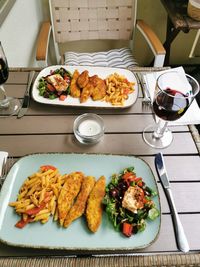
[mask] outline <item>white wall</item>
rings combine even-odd
[[[35,59],[35,47],[36,41],[41,23],[44,20],[48,17],[47,0],[16,0],[15,4],[10,11],[7,17],[3,23],[0,28],[0,40],[2,44],[7,57],[8,63],[10,67],[22,67],[37,66]]]

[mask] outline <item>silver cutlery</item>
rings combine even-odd
[[[143,96],[142,103],[144,107],[151,107],[151,100],[149,92],[146,85],[146,81],[144,80],[144,76],[145,75],[141,74],[141,84],[143,92]]]
[[[8,159],[6,156],[3,161],[1,172],[0,179],[0,190],[6,178],[9,171],[13,165],[14,161],[15,160],[11,157]]]
[[[136,75],[136,76],[140,84],[143,95],[142,103],[142,107],[143,109],[147,109],[151,107],[151,99],[147,88],[146,87],[146,82],[144,80],[143,74],[144,76],[144,74],[139,73],[137,74]]]
[[[3,160],[2,165],[0,177],[0,189],[2,187],[4,180],[4,178],[6,174],[6,163],[7,159],[6,156]]]
[[[166,195],[169,205],[172,215],[172,217],[174,225],[176,239],[178,248],[185,253],[189,251],[189,246],[183,227],[176,209],[175,204],[170,186],[170,185],[166,169],[163,156],[162,153],[158,153],[155,157],[155,165],[160,179]]]
[[[28,109],[30,101],[30,91],[32,83],[35,73],[35,71],[31,71],[29,74],[28,80],[28,84],[26,89],[24,97],[21,108],[20,109],[18,113],[17,118],[19,118],[23,117],[26,113]]]
[[[4,151],[0,151],[0,178],[2,174],[2,169],[4,160],[7,159],[8,155],[8,152]]]

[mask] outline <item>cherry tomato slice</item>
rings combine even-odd
[[[60,101],[64,101],[67,97],[66,95],[60,95],[59,98]]]

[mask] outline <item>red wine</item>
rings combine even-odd
[[[183,93],[173,89],[167,88],[166,90],[159,92],[153,103],[153,107],[155,114],[163,120],[172,121],[179,119],[186,111],[189,106],[189,101],[187,97]]]
[[[0,59],[0,85],[5,83],[8,78],[9,71],[8,70],[8,66],[6,62],[1,58]]]

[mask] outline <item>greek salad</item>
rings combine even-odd
[[[70,93],[70,84],[72,76],[70,72],[63,68],[61,68],[53,71],[51,71],[50,75],[40,78],[38,86],[39,94],[39,95],[49,99],[52,99],[59,98],[59,100],[64,101]]]
[[[118,174],[113,174],[109,183],[106,188],[106,194],[103,200],[104,207],[108,217],[116,230],[122,232],[126,237],[130,237],[132,235],[145,230],[146,224],[146,220],[155,220],[160,214],[153,200],[153,199],[157,194],[157,192],[148,187],[144,181],[142,177],[137,177],[133,166],[125,169]]]

